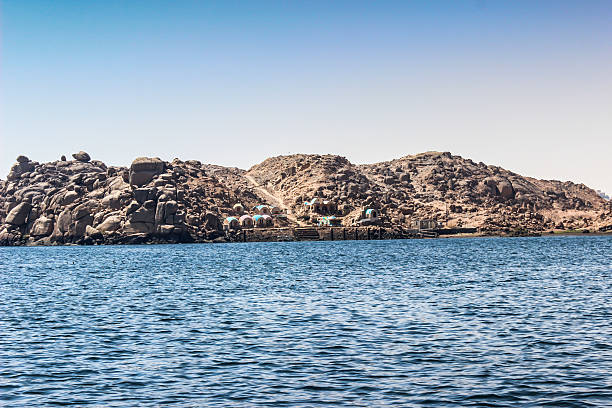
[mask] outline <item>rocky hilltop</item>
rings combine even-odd
[[[386,162],[364,165],[354,165],[343,157],[331,155],[295,155],[270,158],[250,169],[247,173],[280,196],[297,211],[303,201],[315,196],[336,201],[347,222],[355,222],[361,215],[361,209],[365,207],[378,208],[391,223],[408,225],[417,219],[434,219],[449,227],[473,227],[485,232],[507,232],[513,230],[533,231],[587,229],[597,230],[609,228],[611,217],[610,204],[595,191],[582,184],[538,179],[522,176],[499,167],[480,163],[444,152],[427,152]]]
[[[55,162],[39,163],[20,155],[5,180],[0,180],[0,245],[49,244],[71,244],[224,241],[227,237],[223,230],[223,221],[230,216],[239,216],[262,203],[277,207],[283,213],[274,219],[275,226],[313,225],[320,217],[303,204],[314,199],[334,203],[333,214],[342,225],[356,225],[363,220],[366,207],[377,210],[376,222],[399,228],[411,228],[417,220],[432,220],[444,228],[476,228],[479,232],[493,234],[520,231],[532,232],[576,230],[605,231],[612,228],[612,206],[595,191],[581,184],[534,179],[447,153],[430,152],[375,164],[355,165],[343,157],[331,155],[295,155],[270,158],[248,170],[203,164],[195,160],[165,162],[157,158],[136,158],[129,167],[113,167],[93,159],[85,152],[77,152],[70,161],[63,157]]]
[[[62,244],[164,242],[187,242],[213,240],[222,236],[220,216],[230,213],[233,204],[240,202],[250,205],[258,203],[258,198],[248,190],[232,190],[213,177],[209,177],[199,161],[164,162],[157,158],[136,158],[129,168],[107,166],[102,162],[94,160],[85,152],[73,154],[74,160],[62,160],[40,164],[20,155],[5,181],[0,182],[0,243],[5,245],[29,243],[46,244]]]

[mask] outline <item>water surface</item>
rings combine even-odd
[[[137,406],[245,406],[309,407],[314,406],[552,406],[612,406],[612,237],[547,237],[538,238],[276,243],[82,247],[0,248],[0,406],[42,406],[59,405],[132,407]]]

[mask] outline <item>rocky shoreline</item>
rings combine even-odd
[[[68,245],[216,242],[234,242],[251,230],[251,240],[272,240],[266,230],[312,228],[327,223],[343,228],[372,227],[385,232],[379,236],[388,238],[417,237],[420,231],[443,229],[450,230],[473,229],[480,235],[531,235],[568,231],[606,232],[612,230],[612,205],[593,190],[581,184],[534,179],[446,153],[430,152],[372,165],[354,165],[343,157],[330,155],[295,155],[270,158],[248,170],[205,164],[195,160],[166,162],[156,158],[137,157],[129,167],[108,166],[85,152],[77,152],[70,161],[63,156],[57,161],[42,164],[20,155],[5,180],[0,180],[0,245]],[[291,240],[288,235],[276,240]]]

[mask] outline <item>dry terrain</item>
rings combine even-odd
[[[269,158],[247,170],[200,163],[194,160],[165,162],[156,158],[138,158],[128,167],[112,167],[91,158],[86,152],[72,154],[74,160],[61,159],[50,163],[39,163],[20,155],[5,180],[0,180],[0,245],[91,243],[177,242],[196,242],[223,240],[222,223],[227,216],[240,216],[233,207],[240,203],[248,214],[257,204],[269,204],[280,208],[284,214],[275,218],[276,226],[309,225],[317,221],[317,216],[305,210],[304,202],[316,197],[337,204],[336,215],[344,225],[354,225],[364,217],[364,209],[373,208],[380,212],[379,223],[409,229],[415,220],[434,220],[446,228],[475,228],[486,234],[575,230],[606,231],[612,228],[612,205],[585,185],[525,177],[504,169],[445,153],[429,152],[375,164],[355,165],[343,157],[332,155],[294,155]]]

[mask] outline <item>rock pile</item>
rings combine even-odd
[[[215,178],[207,176],[200,162],[195,161],[183,162],[177,159],[170,163],[154,158],[137,158],[129,168],[108,167],[103,163],[92,160],[86,152],[72,154],[74,161],[62,160],[41,164],[19,155],[7,181],[0,181],[0,245],[47,244],[81,244],[208,241],[220,237],[221,224],[220,218],[232,212],[232,206],[240,202],[253,205],[258,202],[248,195],[242,197],[229,190]]]

